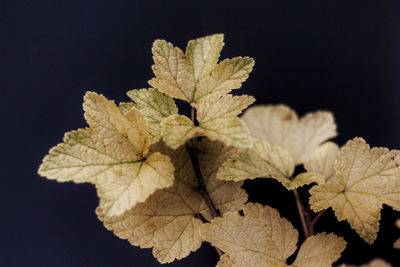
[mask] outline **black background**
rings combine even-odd
[[[242,90],[235,91],[256,96],[257,103],[287,103],[301,114],[320,109],[333,110],[338,126],[339,136],[333,140],[341,145],[354,136],[362,136],[373,146],[400,148],[400,108],[397,103],[400,96],[400,1],[184,1],[81,1],[0,1],[0,44],[1,135],[0,240],[0,266],[158,266],[149,249],[141,249],[130,246],[126,240],[119,239],[103,227],[93,212],[98,202],[93,185],[62,184],[40,178],[36,173],[41,160],[50,148],[61,141],[64,132],[85,126],[81,104],[85,90],[94,90],[117,102],[129,100],[125,95],[126,90],[148,87],[147,82],[152,76],[151,45],[154,39],[163,38],[184,49],[187,40],[219,32],[225,33],[225,44],[221,59],[247,55],[255,58],[256,66]],[[400,265],[399,252],[392,249],[393,242],[400,234],[393,224],[400,214],[385,205],[382,213],[381,228],[377,241],[371,246],[363,242],[346,222],[338,223],[330,209],[318,222],[316,231],[332,231],[345,237],[349,244],[340,262],[362,263],[378,256]],[[275,207],[301,231],[293,196],[274,180],[262,179],[245,183],[252,200]],[[198,251],[169,266],[214,266],[218,257],[210,246],[204,244]],[[302,196],[306,198],[305,190],[301,190]]]

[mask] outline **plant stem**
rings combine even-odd
[[[217,210],[206,188],[201,172],[197,156],[197,152],[195,150],[192,146],[187,146],[186,148],[190,157],[191,161],[195,174],[199,187],[198,193],[202,196],[206,203],[213,218],[218,217],[219,215]]]
[[[301,201],[298,193],[296,189],[295,189],[292,191],[295,197],[296,203],[299,213],[303,229],[305,237],[309,237],[309,228],[307,222],[306,224],[305,213],[309,214],[308,213],[305,209]]]

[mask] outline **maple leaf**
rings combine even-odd
[[[223,180],[242,181],[240,180],[259,178],[273,178],[277,180],[289,190],[291,190],[301,186],[315,182],[320,183],[324,181],[322,175],[312,172],[305,172],[300,174],[293,178],[292,177],[295,167],[294,161],[287,151],[277,146],[273,146],[266,142],[255,139],[251,148],[241,150],[240,152],[235,154],[227,161],[223,165],[219,170],[217,174],[217,178]]]
[[[228,145],[232,145],[240,147],[250,146],[251,142],[248,135],[248,131],[243,122],[237,116],[248,106],[254,102],[254,98],[248,95],[234,96],[229,94],[218,97],[209,97],[208,101],[204,101],[194,105],[197,110],[196,117],[199,125],[195,126],[193,122],[187,117],[182,115],[171,115],[162,122],[161,129],[163,140],[172,148],[176,148],[183,144],[188,140],[196,136],[206,136],[212,140],[218,140]]]
[[[243,114],[242,118],[253,136],[257,138],[279,147],[288,151],[290,156],[294,159],[296,165],[304,162],[310,158],[319,145],[328,139],[336,136],[336,127],[333,116],[330,112],[320,111],[309,113],[300,119],[295,111],[284,105],[263,105],[261,106],[255,106],[250,108]]]
[[[135,102],[131,104],[131,108],[133,107],[142,113],[147,123],[149,135],[150,135],[151,144],[152,144],[160,140],[161,136],[161,132],[160,125],[163,120],[167,117],[174,114],[178,114],[178,109],[174,101],[171,97],[164,94],[153,88],[148,89],[132,90],[126,94]]]
[[[400,211],[400,167],[398,166],[400,161],[399,151],[395,150],[390,151],[386,148],[374,148],[370,149],[369,145],[361,138],[354,138],[341,148],[335,164],[335,175],[324,184],[315,186],[310,191],[311,195],[310,200],[311,207],[314,211],[318,211],[332,207],[339,221],[347,220],[351,226],[367,243],[372,244],[376,238],[379,228],[380,212],[382,204],[386,204]]]
[[[152,48],[154,63],[152,67],[154,73],[156,77],[150,80],[149,84],[169,96],[183,100],[189,103],[200,103],[209,96],[215,96],[227,94],[234,89],[240,88],[242,83],[246,80],[254,65],[254,60],[248,57],[239,57],[231,59],[227,59],[217,64],[220,53],[223,46],[223,34],[215,34],[190,41],[189,40],[185,54],[182,50],[163,40],[156,40],[153,44]]]
[[[203,225],[200,230],[200,234],[204,239],[225,252],[217,266],[288,266],[286,263],[287,258],[295,252],[298,239],[298,232],[293,227],[289,221],[280,217],[278,211],[268,206],[263,206],[259,204],[247,203],[243,210],[243,216],[236,212],[230,212],[214,219],[209,223]],[[346,243],[342,238],[332,234],[321,233],[310,237],[303,243],[299,251],[296,259],[292,266],[315,266],[328,267],[340,257],[342,251],[345,249]]]
[[[201,225],[200,215],[207,219],[211,220],[212,216],[209,211],[207,206],[201,195],[193,191],[197,186],[197,182],[189,155],[183,146],[174,151],[162,143],[157,143],[151,148],[169,156],[175,168],[175,181],[172,187],[159,190],[149,197],[144,203],[140,203],[122,215],[115,217],[105,217],[101,208],[97,209],[97,213],[107,229],[112,230],[118,237],[129,240],[133,245],[145,248],[153,248],[153,255],[162,263],[167,263],[187,256],[191,251],[195,251],[200,247],[202,240],[198,232]],[[226,182],[215,179],[216,172],[223,162],[234,152],[236,148],[228,147],[219,142],[204,139],[195,145],[197,150],[202,152],[198,157],[200,168],[207,190],[217,209],[223,214],[227,212],[241,209],[247,200],[247,194],[241,187],[243,183]]]
[[[170,186],[173,182],[173,167],[168,157],[158,152],[148,154],[149,146],[149,138],[145,121],[142,115],[134,109],[130,110],[124,117],[112,101],[107,100],[104,96],[91,92],[87,92],[84,98],[85,117],[90,127],[70,132],[65,135],[64,142],[51,149],[39,168],[39,174],[50,179],[54,179],[60,182],[72,181],[77,183],[88,182],[95,184],[100,198],[100,205],[107,216],[119,215],[144,200],[158,189]]]

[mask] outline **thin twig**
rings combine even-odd
[[[313,217],[315,218],[311,221],[311,224],[314,228],[314,226],[317,222],[320,217],[324,214],[325,210],[324,210],[320,212],[315,216],[317,217]]]
[[[296,189],[292,190],[292,191],[295,197],[296,203],[299,213],[299,214],[301,221],[305,237],[309,237],[309,229],[305,219],[306,214],[305,213],[307,212],[304,207],[301,201],[298,193]]]
[[[201,173],[197,156],[197,153],[194,148],[190,146],[186,146],[186,148],[190,157],[195,174],[197,181],[199,185],[199,192],[205,201],[205,202],[208,207],[213,218],[218,217],[219,215],[217,210],[212,200],[209,195]]]

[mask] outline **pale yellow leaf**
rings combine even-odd
[[[167,145],[174,149],[182,145],[187,141],[192,138],[196,136],[196,135],[200,129],[194,125],[192,121],[187,117],[183,115],[175,114],[163,120],[161,124],[161,134],[163,139]]]
[[[271,177],[276,179],[281,182],[289,182],[289,179],[294,171],[294,162],[287,152],[280,148],[269,144],[260,140],[253,140],[252,148],[242,150],[238,153],[232,156],[228,161],[223,164],[217,175],[217,179],[238,181],[246,179],[252,179],[260,177],[270,178]]]
[[[312,172],[305,172],[298,175],[293,179],[292,176],[295,166],[293,160],[286,151],[276,146],[273,146],[268,143],[255,139],[253,142],[252,148],[242,149],[239,153],[235,154],[227,161],[223,165],[219,170],[217,174],[217,178],[223,180],[228,180],[239,181],[247,179],[262,178],[273,178],[277,180],[289,190],[311,183],[322,183],[324,180],[322,175]]]
[[[333,178],[329,180],[324,184],[313,187],[310,191],[311,195],[310,200],[311,207],[314,211],[318,211],[332,207],[338,220],[347,220],[353,229],[368,243],[372,244],[376,238],[379,229],[380,211],[383,204],[389,205],[395,209],[400,211],[400,169],[399,165],[400,161],[399,151],[394,150],[390,151],[386,148],[370,148],[362,138],[355,138],[351,140],[341,149],[335,164],[335,174]]]
[[[220,259],[217,263],[216,267],[238,267],[238,265],[237,265],[231,261],[229,255],[225,254],[223,254],[220,258]]]
[[[311,158],[304,163],[304,166],[307,171],[318,173],[323,175],[325,182],[333,177],[335,171],[334,166],[336,160],[339,152],[339,146],[332,142],[326,142],[319,147],[315,152]]]
[[[331,267],[333,263],[339,259],[343,250],[345,249],[346,243],[341,236],[339,237],[333,234],[320,233],[306,239],[300,248],[295,261],[292,266],[295,267],[308,267],[312,266],[325,267]]]
[[[259,204],[247,203],[243,210],[243,216],[236,212],[227,213],[221,217],[216,218],[209,223],[203,225],[200,230],[200,234],[204,239],[220,249],[225,253],[221,260],[220,266],[229,266],[228,263],[237,266],[249,267],[256,266],[286,266],[286,259],[296,251],[296,244],[298,240],[298,232],[293,227],[289,221],[280,217],[278,211],[268,206],[263,206]],[[327,234],[323,233],[311,237],[305,241],[300,250],[295,263],[299,266],[320,266],[312,263],[324,261],[323,266],[329,266],[340,257],[340,253],[344,250],[346,242],[343,239],[332,234]],[[314,246],[314,255],[310,251],[310,246]],[[305,265],[308,261],[310,265]]]
[[[156,40],[153,44],[152,50],[154,63],[152,67],[154,73],[156,77],[150,80],[149,84],[160,91],[172,97],[180,99],[189,102],[193,99],[194,87],[195,85],[193,76],[190,72],[190,68],[189,63],[182,50],[163,40]]]
[[[104,207],[108,216],[121,214],[126,210],[143,201],[158,189],[170,186],[173,182],[173,167],[168,157],[159,153],[153,153],[146,156],[149,147],[147,130],[144,118],[139,112],[132,109],[124,117],[113,102],[107,100],[104,96],[89,92],[85,96],[84,108],[86,118],[91,128],[82,129],[68,133],[64,136],[64,142],[51,149],[49,153],[44,159],[39,169],[39,174],[50,179],[55,179],[60,182],[71,181],[78,183],[85,182],[90,182],[96,185],[101,203]]]
[[[104,181],[96,183],[96,185],[100,199],[100,207],[102,208],[104,216],[116,216],[120,215],[140,202],[144,201],[158,189],[165,188],[171,186],[173,182],[173,173],[174,169],[170,161],[169,157],[157,152],[151,154],[145,161],[139,163],[123,166],[124,170],[119,173],[115,173],[118,177],[118,179],[105,179]]]
[[[199,214],[206,218],[210,218],[210,214],[201,195],[193,190],[197,186],[197,182],[189,155],[183,146],[173,150],[161,143],[157,143],[152,147],[152,151],[159,151],[170,157],[175,169],[175,181],[172,187],[159,190],[149,197],[144,203],[140,203],[122,215],[115,217],[105,217],[101,208],[97,210],[99,217],[104,223],[107,229],[112,230],[119,238],[127,239],[134,245],[144,248],[153,247],[153,255],[162,263],[167,263],[188,256],[191,251],[196,251],[203,241],[199,235],[199,229],[202,223],[199,218]],[[202,152],[198,157],[200,167],[207,189],[217,209],[222,213],[241,209],[247,200],[247,194],[241,187],[243,183],[224,182],[215,179],[215,175],[220,165],[236,150],[221,143],[204,139],[195,145],[197,150]]]
[[[135,107],[138,111],[142,113],[147,123],[149,135],[150,135],[151,143],[154,143],[160,140],[161,136],[161,127],[160,125],[163,120],[169,116],[178,113],[178,109],[174,101],[171,97],[164,94],[153,88],[148,89],[132,90],[126,94],[135,102],[130,104]]]
[[[295,112],[285,105],[267,105],[265,106],[257,106],[249,108],[243,115],[242,118],[245,122],[251,133],[255,137],[287,150],[297,165],[309,159],[321,143],[337,135],[336,126],[333,116],[330,112],[320,111],[309,113],[300,119]]]
[[[285,184],[284,184],[287,189],[291,190],[308,184],[315,183],[320,184],[324,182],[324,178],[323,175],[313,172],[303,172],[294,177],[291,181]]]
[[[256,100],[253,97],[245,95],[239,96],[233,96],[228,94],[220,97],[209,97],[207,100],[195,105],[197,112],[197,119],[199,123],[200,133],[208,137],[213,140],[218,140],[223,142],[228,145],[232,145],[240,147],[249,147],[251,144],[247,129],[243,122],[237,116],[246,108]]]
[[[231,59],[226,59],[219,63],[212,72],[211,75],[203,79],[198,83],[194,98],[194,102],[199,102],[203,100],[206,96],[213,95],[222,95],[231,92],[231,90],[240,88],[243,82],[248,78],[249,74],[252,70],[254,65],[254,59],[247,57],[238,57]]]
[[[144,155],[148,152],[149,140],[146,123],[142,115],[138,114],[136,110],[130,110],[124,117],[116,106],[114,102],[107,99],[102,95],[99,95],[93,92],[87,92],[84,97],[84,101],[83,108],[85,112],[84,115],[93,133],[104,135],[110,135],[117,132],[124,137],[126,137],[130,142],[139,155]]]
[[[185,54],[190,66],[190,72],[192,73],[194,82],[196,84],[201,80],[209,75],[216,65],[221,51],[224,44],[223,41],[223,34],[216,34],[193,40],[188,42]]]

